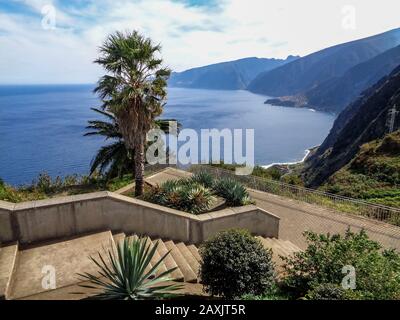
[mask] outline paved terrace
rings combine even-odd
[[[371,239],[378,241],[386,248],[394,248],[400,251],[400,228],[392,225],[369,219],[344,213],[338,213],[325,208],[286,198],[250,189],[250,194],[255,201],[257,206],[274,214],[280,218],[280,239],[290,241],[302,249],[306,249],[306,243],[302,234],[305,231],[313,231],[319,233],[343,234],[350,227],[353,232],[365,229]],[[191,175],[187,172],[171,168],[169,168],[145,179],[151,183],[161,183],[173,179],[179,179]]]

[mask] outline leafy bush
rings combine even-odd
[[[274,166],[268,168],[264,168],[258,165],[253,168],[251,175],[271,180],[275,180],[279,181],[283,176],[283,172],[276,167]],[[219,164],[209,164],[213,167],[221,168],[222,169],[227,170],[234,171],[238,168],[243,168],[244,166],[243,165],[231,164],[226,164],[222,162]]]
[[[17,189],[8,185],[4,183],[0,185],[0,200],[7,201],[15,203],[17,203],[25,201],[29,201],[40,200],[46,198],[46,195],[36,190],[30,190],[23,188]]]
[[[53,183],[51,176],[47,173],[45,172],[39,174],[38,181],[37,181],[35,186],[39,191],[47,194],[53,192],[56,187]]]
[[[345,275],[341,272],[344,266],[354,266],[356,274],[356,288],[355,293],[363,299],[400,299],[400,255],[392,250],[383,250],[378,243],[369,239],[365,231],[358,233],[353,233],[348,230],[344,236],[338,235],[325,235],[309,232],[305,233],[308,244],[306,251],[296,253],[291,257],[284,258],[285,263],[284,268],[287,275],[284,280],[285,287],[297,297],[302,297],[310,291],[321,285],[328,284],[340,285]]]
[[[154,203],[175,209],[195,214],[199,214],[206,211],[210,208],[213,198],[212,192],[201,184],[188,180],[179,180],[175,181],[168,181],[161,185],[162,186],[152,188],[149,192],[145,192],[143,199]]]
[[[237,298],[247,294],[258,295],[262,295],[273,287],[274,283],[274,268],[271,251],[264,248],[261,242],[252,236],[248,231],[242,230],[227,230],[219,233],[211,239],[207,241],[201,246],[200,251],[202,259],[200,270],[200,275],[206,292],[214,296],[221,296],[228,299]]]
[[[122,178],[115,179],[111,181],[107,181],[104,177],[95,175],[89,176],[73,174],[74,175],[68,175],[63,178],[59,176],[53,178],[48,174],[44,172],[39,175],[37,179],[33,181],[30,185],[25,185],[17,187],[10,186],[3,182],[0,186],[0,200],[8,201],[16,203],[27,201],[39,200],[59,195],[71,195],[92,192],[100,190],[116,190],[119,185],[123,186],[128,184],[132,181],[127,181]]]
[[[128,175],[124,175],[121,177],[117,177],[112,179],[107,182],[107,190],[114,191],[118,190],[130,184],[134,181],[133,175],[131,174],[126,174]]]
[[[286,292],[281,289],[277,284],[274,284],[273,286],[264,293],[260,295],[248,294],[241,296],[241,300],[253,301],[272,300],[288,300],[290,299],[290,295]]]
[[[296,174],[288,174],[283,176],[282,175],[281,181],[288,184],[299,186],[304,186],[304,183],[300,175]]]
[[[232,179],[227,178],[221,179],[215,182],[213,188],[216,194],[220,196],[225,199],[228,206],[234,206],[232,207],[247,205],[252,203],[248,192],[246,188],[240,183]]]
[[[313,289],[309,291],[305,297],[308,300],[356,300],[358,299],[357,295],[351,290],[347,290],[340,286],[336,284],[326,283],[328,284],[322,284],[317,286]]]
[[[268,179],[270,179],[278,181],[280,180],[283,174],[279,169],[273,166],[267,169],[264,168],[259,166],[255,166],[253,170],[252,175]]]

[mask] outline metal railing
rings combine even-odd
[[[346,197],[308,188],[301,187],[277,181],[250,175],[244,176],[236,175],[234,171],[227,170],[206,165],[196,165],[189,168],[191,172],[205,171],[216,177],[231,178],[241,182],[249,188],[305,202],[311,204],[315,204],[332,209],[336,211],[354,214],[400,226],[400,209],[372,203],[361,200]]]

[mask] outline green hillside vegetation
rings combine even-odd
[[[261,166],[255,166],[251,175],[254,176],[269,180],[279,181],[293,185],[303,186],[304,184],[301,178],[302,164],[295,164],[293,165],[275,165],[268,168],[264,168]],[[241,167],[240,165],[232,164],[227,164],[223,163],[217,164],[210,164],[211,166],[219,168],[226,170],[235,171],[236,168]]]
[[[350,197],[363,199],[375,203],[389,206],[400,207],[400,130],[399,130],[379,140],[372,141],[363,145],[353,160],[347,165],[330,177],[327,182],[321,187],[328,192]]]
[[[15,203],[19,203],[27,201],[33,201],[62,196],[74,195],[107,190],[110,191],[115,191],[133,182],[133,178],[131,174],[126,175],[109,180],[102,176],[87,176],[71,175],[64,177],[66,178],[57,177],[53,179],[46,173],[41,173],[38,178],[29,185],[15,187],[5,184],[0,178],[0,200]]]

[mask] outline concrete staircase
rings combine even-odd
[[[87,272],[93,274],[97,274],[97,268],[88,257],[112,248],[115,249],[116,244],[126,238],[124,233],[112,235],[109,231],[79,237],[71,239],[66,239],[24,247],[13,244],[0,248],[0,299],[38,299],[42,300],[75,299],[80,299],[92,296],[94,293],[79,286],[81,282],[76,274]],[[201,292],[201,281],[198,277],[201,259],[197,246],[177,241],[167,240],[156,238],[148,238],[148,244],[153,247],[157,244],[156,254],[150,263],[151,267],[163,256],[169,252],[159,269],[158,274],[175,267],[177,269],[170,275],[173,281],[184,283],[185,287],[190,286],[196,286],[198,292]],[[300,250],[290,242],[277,239],[267,239],[259,237],[266,248],[273,249],[273,259],[279,267],[282,263],[279,255],[286,256]],[[55,288],[51,288],[51,282],[46,281],[53,271],[55,276]],[[130,239],[137,239],[139,235],[131,235]],[[77,296],[76,292],[82,293]]]
[[[291,256],[295,253],[301,251],[301,249],[289,241],[273,238],[269,238],[257,237],[263,244],[265,248],[272,249],[272,259],[276,266],[278,274],[282,271],[283,262],[282,257],[286,257]]]
[[[4,247],[0,247],[0,299],[4,299],[7,296],[9,296],[10,287],[11,287],[12,276],[15,272],[17,262],[18,252],[18,244],[12,244]]]

